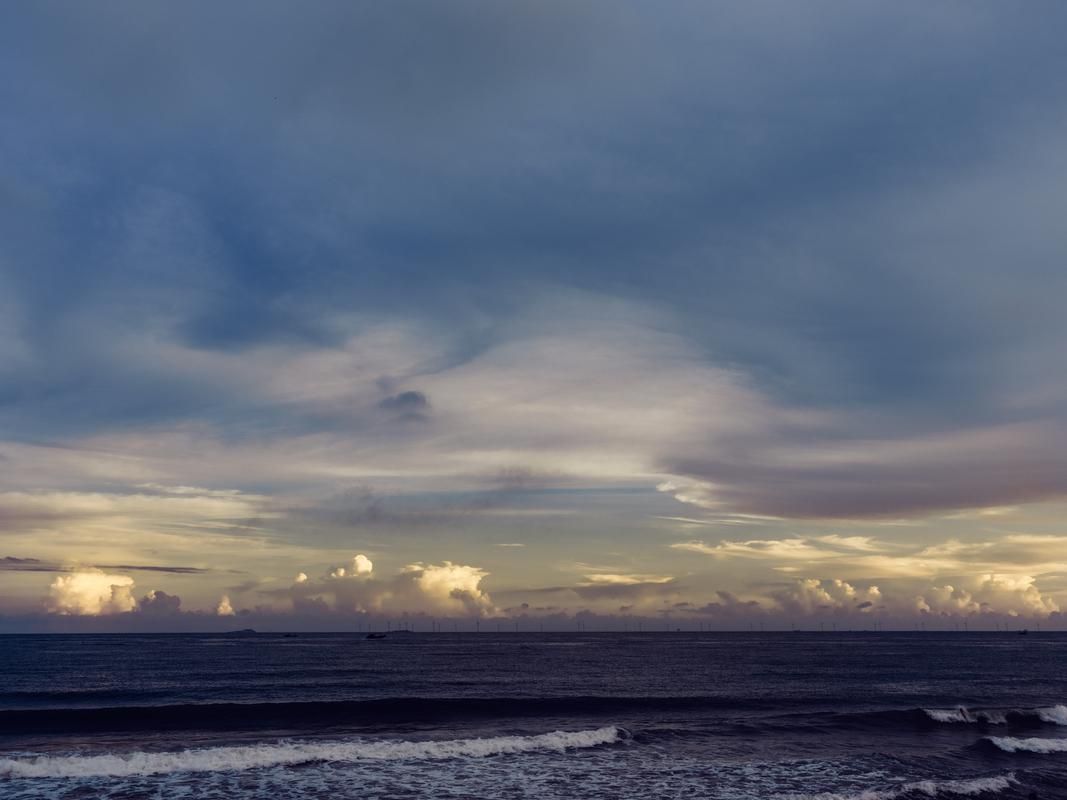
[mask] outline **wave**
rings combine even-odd
[[[997,748],[1007,753],[1025,752],[1042,754],[1059,753],[1067,753],[1067,739],[1026,738],[1006,737],[989,737],[985,740],[991,743]]]
[[[962,706],[950,709],[922,709],[923,713],[934,722],[997,725],[1005,725],[1010,723],[1021,724],[1039,722],[1067,726],[1067,706],[1058,705],[1033,709],[994,709],[972,710]]]
[[[961,706],[953,709],[921,709],[933,721],[943,723],[981,723],[995,725],[1002,725],[1007,724],[1007,712],[992,710],[973,711]]]
[[[699,696],[591,696],[446,698],[438,697],[400,697],[357,700],[253,702],[202,702],[149,705],[116,705],[0,710],[0,735],[142,731],[229,731],[270,729],[278,731],[320,729],[326,727],[349,729],[373,726],[530,718],[553,720],[604,717],[617,719],[620,714],[648,715],[723,712],[746,730],[770,728],[924,728],[944,724],[1007,725],[1017,729],[1052,724],[1067,726],[1067,706],[1059,705],[1028,709],[911,708],[844,712],[815,710],[812,703],[794,698],[768,697],[753,699],[703,695]],[[722,730],[730,727],[724,719]]]
[[[962,706],[946,708],[885,709],[845,712],[796,713],[764,718],[758,721],[760,725],[779,727],[802,727],[814,726],[832,729],[926,729],[946,725],[1006,726],[1016,729],[1041,727],[1046,724],[1067,725],[1067,706],[1056,706],[1027,709],[1021,708],[973,709]]]
[[[12,778],[71,778],[144,776],[178,772],[232,771],[318,762],[347,762],[367,760],[401,760],[482,757],[538,751],[562,752],[616,743],[629,738],[629,733],[620,727],[609,726],[591,730],[561,731],[529,736],[507,736],[436,741],[352,740],[321,742],[294,742],[195,749],[171,752],[139,752],[90,756],[43,756],[19,759],[0,759],[0,775]]]
[[[281,730],[342,726],[356,727],[370,725],[515,718],[572,718],[576,716],[615,716],[620,713],[652,713],[739,709],[747,711],[772,711],[785,709],[788,699],[744,700],[713,696],[633,697],[585,696],[536,698],[493,697],[473,698],[408,697],[359,700],[240,703],[195,703],[156,705],[27,709],[0,711],[0,734],[92,732],[96,731],[247,730],[270,728]]]
[[[1052,707],[1037,709],[1036,713],[1042,721],[1051,723],[1063,726],[1067,726],[1067,706],[1063,705],[1057,705]]]
[[[1013,773],[1007,775],[970,779],[948,780],[926,780],[908,783],[889,789],[878,790],[870,789],[854,794],[824,793],[812,795],[789,795],[780,800],[894,800],[908,798],[948,796],[952,797],[967,796],[975,796],[1008,790],[1018,781]]]

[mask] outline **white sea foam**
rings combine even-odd
[[[1067,726],[1067,706],[1063,705],[1055,705],[1057,706],[1037,709],[1037,714],[1041,721]]]
[[[954,709],[923,709],[924,713],[932,720],[943,723],[977,723],[981,722],[995,725],[1006,724],[1007,720],[1004,712],[987,710],[973,712],[961,706]]]
[[[909,792],[925,794],[931,797],[945,794],[967,796],[973,796],[988,792],[995,792],[1009,789],[1016,780],[1013,774],[1012,775],[960,780],[945,780],[941,781],[929,780],[907,784],[899,790],[896,796]]]
[[[928,780],[906,783],[890,789],[865,790],[855,794],[844,794],[828,793],[800,796],[793,795],[780,800],[893,800],[907,795],[932,797],[947,796],[975,796],[987,793],[1003,791],[1008,789],[1017,782],[1013,773],[1008,775],[958,780]]]
[[[923,709],[927,716],[933,720],[938,722],[949,723],[969,723],[977,721],[969,711],[965,707],[961,707],[954,709]]]
[[[1026,738],[1006,737],[989,737],[989,741],[1002,750],[1009,753],[1020,752],[1027,752],[1044,754],[1055,753],[1067,753],[1067,739]]]
[[[1067,726],[1067,706],[1063,705],[1032,709],[1033,710],[1017,709],[1009,712],[992,710],[973,711],[962,706],[951,709],[923,709],[924,713],[932,720],[943,723],[983,723],[996,725],[1007,724],[1007,714],[1016,714],[1022,716],[1035,716],[1043,722]]]
[[[347,762],[367,760],[440,759],[463,757],[481,757],[537,751],[563,751],[574,748],[585,748],[614,743],[626,738],[625,731],[616,727],[603,727],[594,730],[560,731],[531,736],[512,736],[434,741],[349,740],[322,742],[280,742],[272,744],[195,749],[172,752],[137,752],[91,756],[45,756],[0,760],[0,775],[15,778],[64,778],[140,776],[179,772],[232,771],[315,762]]]

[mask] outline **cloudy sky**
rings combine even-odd
[[[1061,623],[1067,604],[1067,264],[1067,51],[1061,45],[1067,10],[1061,3],[671,2],[161,2],[5,4],[0,14],[0,630],[350,628],[374,616],[574,626],[649,620],[675,626],[1014,625],[1018,616]]]

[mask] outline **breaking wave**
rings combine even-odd
[[[999,711],[972,711],[963,706],[952,709],[923,709],[924,713],[934,721],[944,723],[981,723],[997,725],[1002,725],[1007,723],[1006,713]]]
[[[1056,705],[1055,706],[1032,709],[994,709],[972,710],[962,706],[950,709],[922,709],[926,716],[933,721],[941,723],[955,723],[1003,725],[1013,722],[1023,723],[1028,722],[1041,722],[1067,726],[1067,705]]]
[[[1024,752],[1044,754],[1055,753],[1067,753],[1067,739],[1024,738],[1008,737],[990,737],[986,739],[1001,750],[1009,753]]]
[[[895,800],[909,798],[950,796],[976,796],[1010,789],[1017,781],[1013,773],[1008,775],[958,780],[925,780],[903,784],[892,789],[876,790],[865,790],[855,794],[824,793],[813,795],[789,795],[780,800]]]
[[[995,708],[975,709],[962,706],[946,708],[883,709],[870,711],[793,714],[764,718],[762,724],[777,727],[787,726],[802,727],[813,725],[828,729],[867,729],[871,728],[926,729],[943,725],[1003,726],[1016,730],[1038,728],[1049,724],[1067,726],[1067,705],[1056,705],[1036,708]]]
[[[348,762],[366,760],[442,759],[465,757],[482,757],[538,751],[562,751],[612,744],[629,738],[629,733],[620,727],[609,726],[591,730],[554,732],[530,736],[511,736],[431,741],[357,740],[322,742],[282,742],[270,744],[193,749],[173,752],[139,752],[90,756],[44,756],[20,759],[0,759],[0,776],[15,778],[69,778],[143,776],[177,772],[205,772],[230,771],[318,762]]]
[[[1036,714],[1042,721],[1064,726],[1067,726],[1067,706],[1063,705],[1057,705],[1052,707],[1037,709]]]

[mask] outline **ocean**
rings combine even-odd
[[[205,800],[356,798],[713,798],[725,800],[908,800],[912,798],[1067,798],[1067,635],[1059,633],[616,633],[397,633],[372,641],[360,634],[54,635],[0,637],[0,796],[4,800],[182,798]]]

